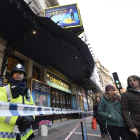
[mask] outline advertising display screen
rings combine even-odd
[[[50,107],[50,98],[49,89],[49,85],[46,84],[36,80],[32,79],[32,94],[33,100],[35,104],[35,105],[39,106]]]
[[[45,17],[46,17],[50,18],[51,16],[51,19],[61,27],[69,28],[72,27],[80,26],[82,25],[81,20],[80,13],[79,15],[79,10],[77,8],[77,4],[71,4],[73,5],[68,5],[64,6],[54,7],[47,9],[45,9]]]

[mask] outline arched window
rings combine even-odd
[[[40,71],[38,70],[40,69],[34,66],[33,67],[32,77],[35,79],[40,80],[40,78],[38,77],[40,77],[39,73]]]
[[[11,73],[15,65],[19,63],[23,65],[24,67],[24,61],[21,59],[13,55],[12,54],[9,58],[8,56],[8,60],[7,65],[5,78],[8,79],[11,77]]]

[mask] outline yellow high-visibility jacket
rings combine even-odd
[[[18,133],[13,132],[13,130],[15,126],[18,116],[14,116],[10,117],[0,117],[0,140],[16,140],[17,134]],[[19,97],[18,97],[14,99],[13,100],[11,91],[10,87],[10,84],[7,85],[2,87],[0,87],[0,102],[8,102],[7,95],[7,90],[5,89],[9,87],[9,91],[11,95],[11,99],[10,103],[16,103],[23,104],[23,99],[21,98],[23,98],[19,93]],[[32,126],[24,132],[20,133],[20,136],[21,140],[25,140],[33,134]],[[33,100],[31,94],[30,96],[30,101],[27,101],[25,95],[24,98],[24,103],[28,105],[34,105]]]

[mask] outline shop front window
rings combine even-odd
[[[53,89],[52,90],[51,94],[52,93],[51,97],[52,96],[51,100],[52,104],[52,107],[56,107],[57,108],[58,107],[59,108],[63,107],[61,108],[66,108],[71,109],[71,95],[64,92]]]

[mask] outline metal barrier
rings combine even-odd
[[[84,112],[83,110],[79,110],[67,109],[58,108],[48,107],[44,107],[32,105],[28,105],[20,104],[10,103],[0,102],[0,117],[5,116],[27,116],[36,115],[34,116],[41,115],[46,115],[61,114],[65,114],[80,113]]]

